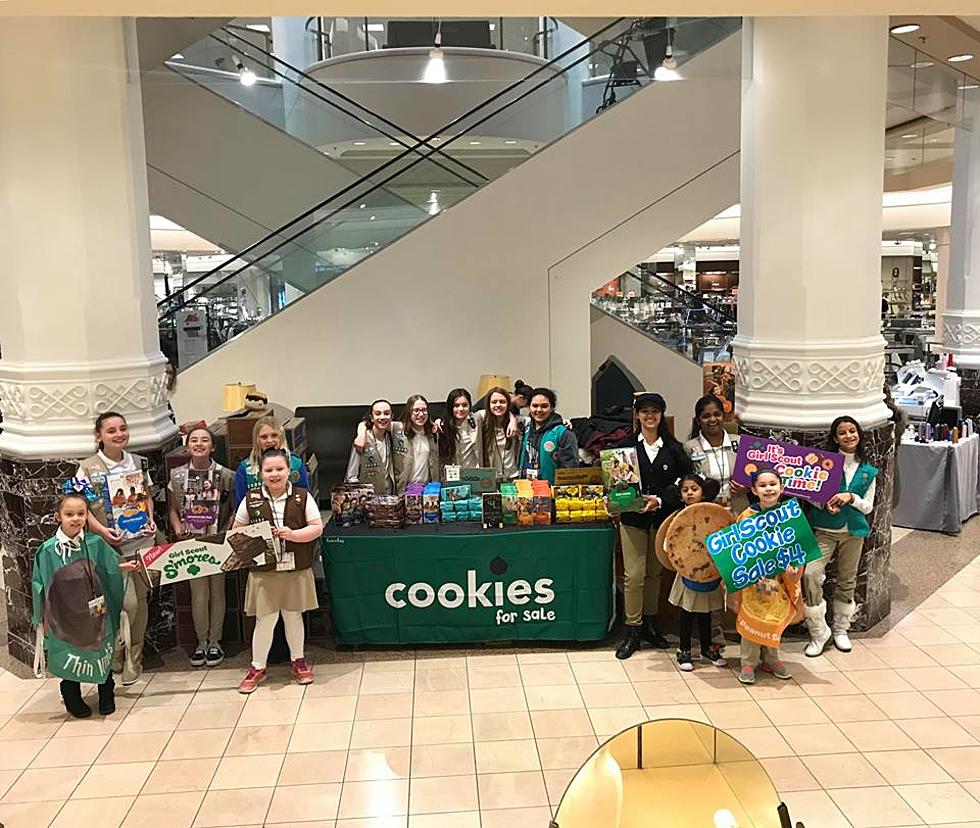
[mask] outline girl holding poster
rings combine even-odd
[[[280,549],[276,562],[249,569],[245,600],[245,614],[256,618],[252,644],[252,661],[239,686],[239,692],[247,694],[253,692],[266,677],[266,665],[277,621],[282,617],[295,679],[301,685],[313,683],[313,672],[304,657],[305,633],[302,612],[319,607],[312,570],[316,541],[322,533],[323,526],[317,504],[304,488],[292,486],[288,451],[272,448],[263,452],[261,459],[262,487],[260,491],[249,491],[235,514],[234,529],[267,520],[273,527],[273,535],[279,539]]]
[[[839,491],[825,504],[813,504],[817,507],[810,512],[809,519],[824,557],[807,565],[804,577],[805,616],[811,639],[804,652],[808,657],[820,656],[831,637],[836,648],[844,653],[852,650],[848,632],[856,607],[853,597],[864,538],[871,534],[867,517],[872,512],[875,498],[877,469],[865,461],[863,431],[855,419],[843,415],[832,422],[826,445],[827,450],[841,452],[845,458],[843,479]],[[828,627],[826,602],[823,592],[826,565],[836,555],[837,561],[837,580],[834,594],[832,623]]]
[[[803,605],[800,586],[801,568],[789,567],[774,578],[763,578],[735,593],[738,610],[737,626],[741,636],[741,669],[738,679],[744,684],[754,684],[756,666],[780,679],[789,679],[790,675],[779,654],[779,640],[783,630],[800,619]],[[752,490],[758,499],[758,506],[745,509],[737,518],[741,520],[778,507],[783,490],[782,478],[773,469],[760,469],[752,474]]]
[[[191,428],[186,435],[185,446],[191,458],[189,462],[171,471],[168,487],[169,520],[172,531],[178,540],[194,535],[213,535],[229,526],[229,503],[234,487],[234,473],[212,460],[213,436],[203,424]],[[192,614],[197,640],[196,648],[190,658],[191,666],[217,667],[225,658],[221,645],[225,613],[225,575],[221,573],[191,580],[189,585],[191,594]]]

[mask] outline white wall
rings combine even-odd
[[[653,84],[540,152],[519,167],[367,259],[337,279],[230,342],[181,374],[173,404],[180,419],[218,414],[223,382],[253,381],[282,405],[359,404],[383,393],[398,401],[417,391],[438,399],[456,384],[474,387],[482,373],[498,373],[556,387],[566,416],[588,414],[591,341],[588,311],[590,291],[737,200],[740,39],[736,36],[708,51],[704,58],[733,67],[728,76]],[[669,112],[678,129],[662,130],[664,112]],[[284,356],[291,346],[297,357]]]
[[[592,374],[611,356],[615,356],[642,384],[645,389],[662,393],[668,404],[668,411],[674,418],[676,436],[681,439],[686,438],[695,403],[702,394],[702,368],[691,360],[660,344],[612,316],[592,306],[590,312],[591,344],[591,370]]]

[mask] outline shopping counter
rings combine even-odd
[[[482,530],[475,524],[424,525],[395,530],[326,526],[321,542],[338,644],[435,644],[523,640],[600,641],[609,630],[614,613],[613,576],[614,531],[610,522]]]
[[[955,444],[948,442],[917,443],[912,441],[903,441],[898,453],[898,463],[902,498],[893,512],[893,526],[950,533],[958,533],[963,522],[978,512],[980,500],[980,482],[977,475],[980,470],[980,436],[973,435]]]

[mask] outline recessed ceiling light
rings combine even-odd
[[[902,133],[901,138],[906,139],[917,138],[919,134],[913,133],[909,133],[907,134],[903,134]]]
[[[185,59],[183,55],[179,52],[172,55],[170,59],[177,60],[183,60]]]
[[[481,142],[479,141],[469,141],[469,144],[472,145],[480,145]]]
[[[354,141],[353,144],[355,146],[362,146],[366,145],[366,142],[362,141]]]
[[[980,85],[976,84],[964,84],[958,86],[958,90],[971,90],[975,89],[980,88]]]
[[[921,69],[928,68],[934,66],[934,62],[930,61],[917,61],[910,64],[910,68],[915,69]]]
[[[363,203],[359,205],[359,209],[363,209],[367,206],[365,205],[367,204]]]
[[[507,140],[503,142],[507,145],[516,145],[518,141],[514,140]]]
[[[376,216],[375,215],[371,215],[369,219],[370,221],[374,221],[376,218]]]
[[[919,30],[920,25],[915,23],[908,23],[904,24],[901,24],[891,27],[889,31],[893,34],[905,34],[912,33]]]
[[[398,142],[394,141],[390,142],[389,141],[389,145],[393,147],[396,147],[400,145]]]
[[[968,61],[973,59],[974,55],[967,53],[952,55],[947,58],[948,62],[956,63]]]
[[[270,28],[268,24],[247,24],[246,28],[255,31],[263,33],[270,33]]]

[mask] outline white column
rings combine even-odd
[[[887,19],[883,17],[755,18],[745,39],[741,147],[741,276],[734,355],[737,375],[736,409],[743,424],[804,428],[825,427],[836,416],[846,411],[868,426],[886,421],[889,412],[882,402],[884,340],[880,335],[880,278],[881,210],[886,88]]]
[[[955,138],[951,214],[949,265],[945,308],[942,325],[943,344],[954,356],[954,363],[963,368],[980,368],[980,97],[976,94],[979,90],[966,90],[969,118],[956,129]]]
[[[4,253],[0,310],[0,405],[3,415],[0,453],[22,458],[76,457],[93,451],[93,418],[104,410],[118,410],[128,418],[134,448],[156,445],[175,432],[166,405],[164,358],[159,348],[151,263],[140,83],[133,18],[7,18],[0,23],[0,246]]]
[[[935,298],[935,334],[931,339],[941,342],[943,338],[943,318],[947,304],[947,290],[950,262],[950,230],[947,226],[937,229],[936,239],[937,243],[938,268],[936,277]]]

